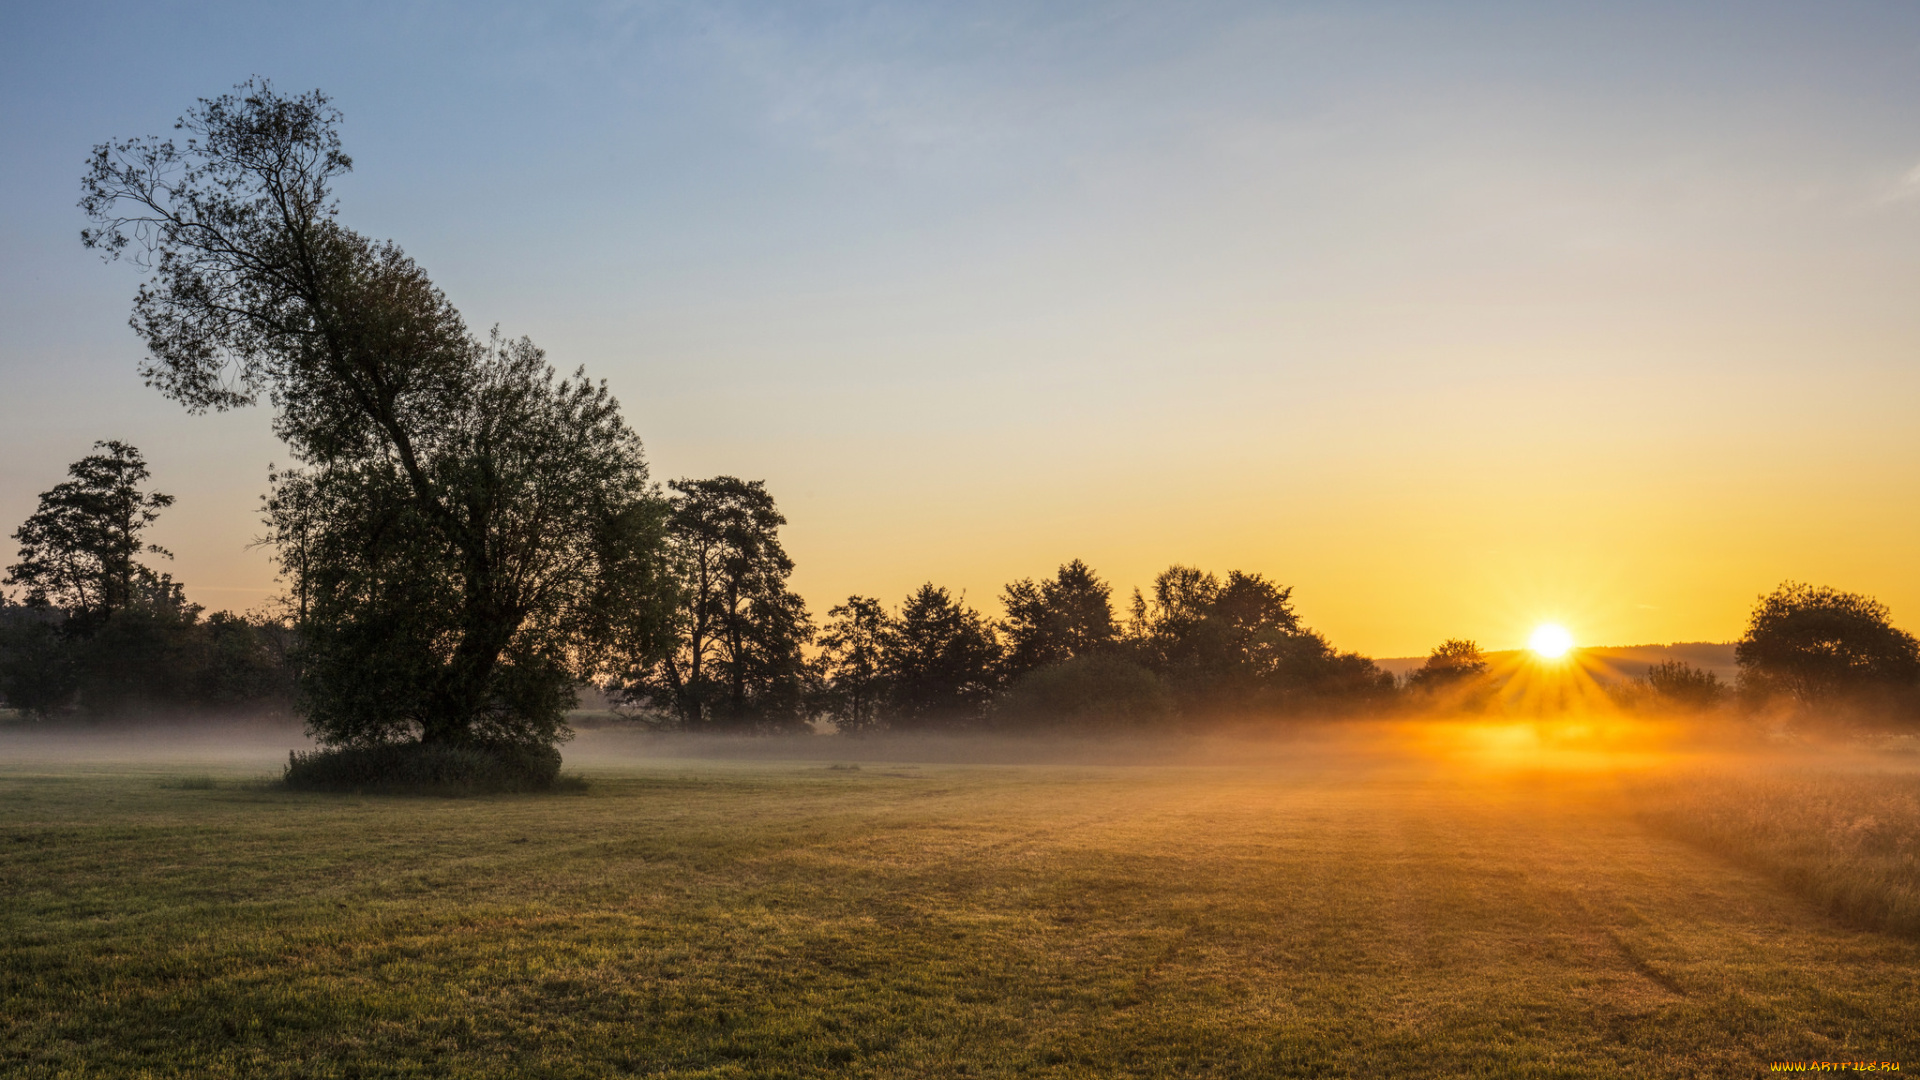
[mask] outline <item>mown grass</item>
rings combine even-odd
[[[867,762],[861,767],[683,762],[598,772],[584,793],[454,800],[297,794],[222,775],[210,787],[114,769],[0,768],[0,1074],[24,1076],[574,1076],[781,1077],[1753,1076],[1774,1059],[1913,1060],[1920,1019],[1920,943],[1842,925],[1766,875],[1650,830],[1606,777],[1409,769],[913,767]]]

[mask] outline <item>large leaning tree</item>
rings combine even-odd
[[[195,413],[267,402],[297,467],[273,475],[267,520],[301,620],[301,704],[312,732],[327,744],[512,742],[550,745],[561,738],[574,687],[661,648],[672,601],[663,543],[667,506],[648,476],[640,445],[604,384],[555,373],[530,341],[478,340],[426,273],[394,243],[369,239],[341,224],[330,184],[352,168],[337,131],[341,116],[320,91],[286,97],[260,79],[198,104],[178,121],[179,138],[144,137],[97,146],[84,180],[85,246],[146,269],[130,322],[149,350],[141,371],[148,382]]]

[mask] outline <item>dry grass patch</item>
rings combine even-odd
[[[1814,773],[1765,772],[1699,773],[1645,787],[1646,817],[1662,830],[1762,872],[1850,924],[1920,937],[1920,776],[1908,774]]]

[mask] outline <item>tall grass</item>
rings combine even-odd
[[[1695,775],[1642,790],[1644,817],[1663,831],[1767,874],[1852,925],[1920,938],[1920,775]]]

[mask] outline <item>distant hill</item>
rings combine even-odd
[[[1717,674],[1724,681],[1731,682],[1738,673],[1733,643],[1688,642],[1684,643],[1582,648],[1574,650],[1601,681],[1643,677],[1649,666],[1676,659]],[[1426,656],[1376,659],[1375,664],[1399,677],[1425,664]],[[1484,654],[1497,670],[1507,661],[1518,658],[1524,650],[1507,650]]]

